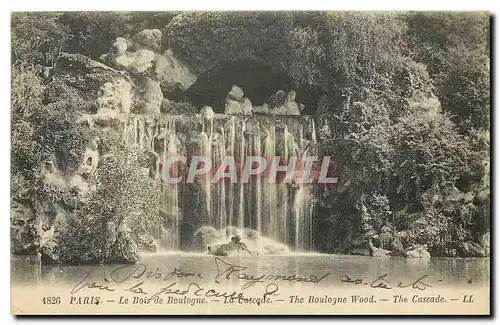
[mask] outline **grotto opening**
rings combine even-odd
[[[292,90],[296,91],[297,97],[305,107],[304,114],[312,114],[316,111],[317,103],[323,91],[318,86],[303,84],[297,85],[289,75],[283,70],[278,67],[270,65],[264,62],[253,60],[244,59],[236,61],[224,61],[220,62],[200,75],[194,84],[193,84],[181,94],[177,91],[176,98],[181,98],[190,102],[199,107],[207,105],[213,108],[216,113],[223,113],[227,94],[233,85],[237,85],[243,89],[247,98],[250,98],[254,106],[260,106],[266,103],[271,106],[274,104],[269,101],[280,90],[286,93]]]

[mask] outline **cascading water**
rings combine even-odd
[[[312,218],[314,209],[314,187],[311,183],[303,182],[295,194],[293,213],[295,227],[294,238],[296,250],[302,251],[306,250],[312,246],[313,237],[312,236],[313,222]],[[306,157],[312,157],[317,155],[316,140],[316,134],[314,120],[310,120],[311,128],[311,140],[304,139],[304,130],[303,125],[300,126],[299,135],[298,155],[301,161],[299,163],[302,168],[306,168],[304,162]]]
[[[254,190],[255,196],[255,210],[253,211],[257,218],[256,230],[260,233],[262,233],[262,178],[260,174],[259,176],[255,178],[255,186]],[[257,134],[253,138],[254,143],[253,144],[254,149],[255,147],[255,152],[250,153],[261,156],[262,154],[261,142],[260,129],[260,125],[258,122],[257,127]]]
[[[177,184],[162,183],[162,200],[161,205],[164,212],[165,224],[158,226],[162,229],[161,246],[163,248],[179,248],[179,223],[181,215],[179,204],[179,189]],[[180,142],[177,135],[175,126],[176,118],[175,116],[168,116],[166,120],[164,141],[163,148],[162,166],[166,166],[166,161],[168,158],[179,154],[180,149]],[[161,172],[166,173],[170,172],[175,175],[177,175],[178,169],[178,165],[173,165],[170,171],[162,168]]]
[[[263,187],[263,196],[267,199],[264,206],[265,208],[263,212],[264,216],[264,235],[277,240],[281,239],[277,222],[278,209],[277,186],[275,183],[264,182]],[[269,165],[274,158],[276,150],[276,143],[275,139],[276,135],[274,123],[268,128],[264,142],[264,156]]]
[[[242,182],[238,182],[239,186],[239,202],[238,221],[237,225],[239,229],[245,227],[244,220],[244,197],[246,184]],[[242,119],[241,126],[240,145],[239,149],[240,153],[239,160],[239,174],[242,175],[242,167],[246,157],[245,152],[245,141],[246,121]]]
[[[225,127],[229,127],[228,138],[229,143],[225,142],[228,146],[227,152],[229,156],[236,157],[235,151],[236,137],[236,117],[231,116]],[[234,221],[235,197],[235,185],[231,183],[228,183],[228,204],[227,208],[228,224],[234,224],[235,220]]]
[[[200,226],[211,226],[217,229],[224,229],[230,226],[238,228],[248,227],[256,230],[264,236],[286,244],[298,251],[306,251],[312,248],[312,229],[314,210],[314,184],[302,184],[278,182],[271,182],[263,175],[252,175],[248,183],[241,182],[243,165],[247,156],[257,156],[264,157],[269,165],[277,155],[281,157],[280,165],[288,164],[293,157],[316,156],[316,132],[313,119],[305,117],[241,116],[231,116],[219,114],[211,118],[200,115],[186,115],[138,116],[130,116],[124,125],[123,137],[126,144],[130,146],[137,146],[151,151],[158,157],[152,169],[157,171],[154,177],[162,183],[161,173],[168,172],[175,174],[179,172],[178,166],[174,164],[169,172],[162,170],[166,163],[166,159],[175,155],[204,156],[211,159],[213,168],[217,168],[228,157],[234,157],[238,179],[237,183],[232,183],[226,178],[218,182],[211,182],[211,177],[206,177],[191,187],[180,184],[162,184],[161,207],[164,223],[150,232],[163,249],[177,249],[190,246],[182,245]],[[191,232],[182,236],[182,231]],[[189,193],[191,200],[185,200]]]

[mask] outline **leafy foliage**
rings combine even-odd
[[[415,13],[408,17],[409,34],[410,42],[413,46],[414,57],[427,65],[430,73],[435,82],[438,96],[446,110],[457,116],[455,119],[463,129],[476,128],[489,128],[490,110],[490,16],[483,13],[448,13],[431,12],[427,13]]]
[[[81,207],[72,215],[68,217],[58,236],[58,246],[60,250],[61,261],[68,263],[126,263],[135,262],[137,258],[137,237],[151,227],[159,223],[159,198],[160,192],[158,183],[150,179],[147,173],[144,173],[138,161],[137,153],[123,147],[118,147],[106,156],[102,161],[91,183],[96,189],[90,192],[81,203]]]
[[[320,213],[324,220],[317,224],[320,232],[329,231],[337,243],[334,250],[344,250],[359,244],[356,238],[372,238],[375,243],[390,249],[401,243],[405,248],[424,244],[436,255],[454,255],[459,244],[465,241],[478,241],[478,233],[486,233],[489,216],[485,214],[487,201],[477,201],[474,197],[478,195],[484,198],[484,193],[477,186],[485,176],[483,162],[489,151],[487,142],[462,135],[448,113],[442,112],[440,104],[434,96],[432,82],[423,66],[405,58],[403,65],[405,72],[401,73],[408,84],[405,92],[396,92],[389,89],[385,92],[371,88],[361,88],[357,95],[358,101],[347,100],[339,109],[327,99],[320,103],[319,134],[323,144],[323,153],[337,157],[340,166],[339,173],[341,183],[337,188],[324,191]],[[429,200],[430,196],[438,199]]]
[[[12,131],[11,137],[12,173],[23,173],[27,178],[34,171],[43,158],[40,154],[37,143],[34,138],[36,125],[33,123],[37,115],[43,108],[42,103],[44,88],[40,77],[38,77],[34,69],[23,65],[15,65],[12,70],[11,107]]]
[[[14,172],[23,173],[25,177],[31,178],[38,173],[43,163],[48,160],[55,154],[59,168],[64,171],[74,168],[80,161],[86,144],[91,136],[90,132],[77,123],[77,116],[76,109],[65,97],[50,104],[44,104],[43,100],[45,88],[42,81],[33,68],[22,65],[17,65],[13,67],[12,86],[12,119],[13,123],[12,134],[12,156]]]
[[[65,49],[65,45],[69,38],[67,26],[58,22],[58,13],[24,13],[20,12],[12,14],[11,28],[12,58],[12,62],[21,61],[31,64],[40,64],[48,66],[52,66],[60,52]]]
[[[179,14],[172,19],[166,30],[170,46],[197,71],[202,72],[214,66],[221,61],[235,61],[247,59],[261,61],[286,72],[292,76],[297,84],[307,83],[320,85],[326,90],[362,85],[373,84],[378,76],[393,71],[399,64],[400,48],[405,32],[404,20],[394,14],[344,13],[312,13],[294,12],[258,13],[254,12],[236,13],[195,12]]]

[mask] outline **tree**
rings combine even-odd
[[[65,50],[67,42],[71,38],[65,25],[58,22],[59,13],[53,12],[40,13],[38,12],[20,12],[12,14],[11,25],[12,62],[21,61],[31,64],[37,65],[52,66],[60,52]]]
[[[429,71],[436,84],[437,94],[441,101],[444,109],[451,113],[463,132],[473,128],[489,129],[490,119],[490,16],[486,13],[421,12],[408,15],[409,41],[413,58],[428,65]]]

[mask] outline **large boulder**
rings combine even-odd
[[[11,203],[11,252],[14,254],[22,254],[33,255],[39,252],[43,254],[49,250],[55,254],[49,253],[50,257],[56,254],[54,239],[57,223],[65,217],[65,212],[60,204],[48,202],[32,202],[29,200],[14,197]]]
[[[58,224],[65,220],[67,213],[64,207],[60,203],[48,202],[40,202],[35,204],[38,218],[41,227],[40,232],[40,247],[42,247],[53,240],[58,230],[57,228]]]
[[[135,49],[132,41],[129,41],[119,36],[112,45],[109,53],[105,54],[100,57],[101,61],[115,68],[122,70],[126,70],[134,74],[141,74],[152,68],[156,59],[156,55],[154,51],[145,46],[139,46]]]
[[[239,102],[232,100],[226,100],[225,109],[224,113],[230,115],[234,115],[243,114],[243,110]]]
[[[204,118],[209,120],[214,118],[215,116],[215,114],[211,106],[205,106],[200,110],[199,114],[201,114]]]
[[[383,249],[378,248],[376,247],[372,247],[374,248],[370,249],[370,256],[377,257],[386,257],[391,256],[391,251]]]
[[[253,255],[251,251],[244,249],[240,246],[232,243],[230,243],[226,244],[218,245],[216,249],[214,251],[212,247],[211,246],[210,251],[214,254],[212,255],[221,256],[242,256],[240,255],[246,256]]]
[[[128,51],[121,55],[115,57],[113,63],[118,68],[124,69],[132,73],[136,74],[140,74],[144,73],[148,70],[153,67],[156,57],[155,53],[150,50],[143,49],[133,52],[128,52]]]
[[[196,82],[197,77],[186,64],[181,61],[176,57],[171,49],[166,50],[163,54],[158,54],[161,48],[161,31],[156,29],[150,30],[146,29],[137,34],[130,40],[120,37],[118,37],[108,53],[101,56],[101,60],[111,66],[121,70],[126,70],[136,77],[147,73],[151,73],[153,79],[158,80],[163,94],[177,94],[183,92]]]
[[[424,248],[420,247],[413,249],[405,252],[405,257],[410,258],[431,258],[431,256],[429,252]]]
[[[461,257],[486,257],[487,255],[485,249],[480,245],[476,243],[470,242],[464,242],[459,245],[458,250],[458,255]]]
[[[174,92],[179,90],[184,91],[196,82],[197,77],[190,69],[187,65],[175,57],[173,51],[169,49],[162,54],[157,56],[156,62],[154,70],[155,78],[160,81],[160,86],[165,93]]]
[[[230,99],[242,102],[244,99],[244,94],[243,90],[239,87],[235,85],[234,85],[228,94],[227,97]]]
[[[128,48],[132,46],[132,43],[127,40],[127,39],[120,37],[118,37],[112,45],[109,53],[115,57],[118,57],[123,55],[127,52]]]
[[[110,257],[108,261],[109,263],[126,264],[132,264],[136,263],[139,259],[138,248],[134,241],[131,239],[130,232],[126,231],[117,231],[116,236],[116,241],[112,244]]]
[[[369,244],[369,246],[370,256],[377,257],[386,257],[390,256],[391,251],[375,247],[370,239]]]
[[[261,236],[259,232],[253,229],[247,228],[240,229],[230,226],[224,229],[217,229],[207,226],[202,226],[194,235],[193,242],[194,250],[206,252],[213,255],[225,256],[238,255],[257,255],[284,254],[289,252],[289,248],[283,244],[266,237]],[[248,250],[241,249],[242,246],[235,245],[229,241],[235,235],[241,236],[241,242],[244,243]]]
[[[208,226],[202,226],[193,236],[193,248],[198,251],[205,251],[208,247],[212,245],[217,244],[222,240],[220,232],[216,229],[212,227]]]
[[[488,232],[481,236],[481,245],[484,250],[485,250],[486,256],[490,256],[490,232]]]
[[[245,98],[242,105],[241,104],[242,110],[244,115],[251,115],[253,110],[251,101],[247,98]]]
[[[142,252],[149,252],[153,253],[157,251],[159,249],[158,248],[153,237],[149,235],[141,235],[138,239],[137,243],[138,245],[138,250]]]
[[[132,41],[133,47],[136,50],[144,49],[151,50],[156,52],[161,50],[162,41],[162,32],[157,29],[145,29],[132,37]]]
[[[109,82],[104,83],[99,90],[99,95],[97,99],[97,113],[103,115],[115,114],[124,113],[130,113],[131,101],[131,82],[127,79],[122,78],[118,78]]]
[[[212,245],[208,247],[209,253],[214,255],[221,256],[251,255],[276,254],[286,251],[279,245],[262,245],[262,239],[257,231],[249,228],[245,228],[238,231],[238,233],[234,234],[233,229],[226,229],[226,241],[229,236],[230,240],[228,243],[217,245]],[[233,241],[233,238],[237,237],[241,238],[240,234],[243,235],[244,240],[240,241]],[[222,233],[224,233],[223,229]]]
[[[224,113],[231,115],[237,114],[246,115],[252,115],[252,105],[249,99],[244,97],[244,93],[242,89],[238,86],[234,85],[228,94],[226,98],[225,107]]]
[[[57,264],[59,261],[59,254],[57,249],[57,245],[55,241],[51,240],[46,243],[41,247],[40,251],[41,263],[44,264]]]
[[[270,114],[270,110],[267,103],[263,103],[265,104],[258,106],[254,106],[252,110],[254,114]]]

